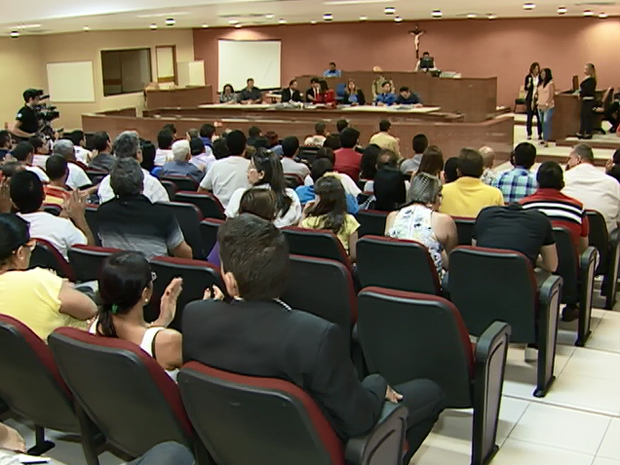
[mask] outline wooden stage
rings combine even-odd
[[[360,143],[365,145],[373,134],[378,132],[379,120],[388,119],[392,124],[391,132],[400,139],[401,155],[412,154],[411,139],[418,133],[426,134],[431,144],[437,145],[442,149],[445,159],[457,155],[462,147],[479,147],[487,144],[496,150],[498,160],[508,160],[513,147],[513,132],[514,120],[511,115],[503,115],[480,122],[465,122],[463,115],[441,111],[438,107],[409,108],[367,106],[330,109],[322,108],[284,108],[274,105],[222,105],[218,104],[187,108],[169,108],[146,111],[143,117],[138,117],[134,108],[82,115],[82,127],[85,132],[107,131],[112,138],[125,130],[136,130],[143,138],[156,141],[158,133],[165,123],[174,123],[179,134],[208,122],[214,123],[219,129],[240,129],[246,132],[252,126],[259,126],[263,132],[274,131],[281,137],[296,136],[302,140],[313,133],[315,122],[322,121],[327,124],[329,132],[336,132],[335,122],[341,119],[346,119],[361,132]]]

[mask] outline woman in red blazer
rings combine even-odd
[[[329,89],[327,82],[324,80],[319,80],[320,87],[320,91],[314,103],[326,104],[331,106],[335,105],[336,100],[335,98],[335,94],[333,90]]]

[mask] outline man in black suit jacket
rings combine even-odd
[[[291,101],[296,102],[301,102],[302,98],[300,93],[298,89],[298,84],[296,78],[290,81],[288,88],[287,88],[282,91],[282,95],[281,102],[284,103]]]
[[[403,463],[407,463],[431,430],[442,409],[442,393],[436,384],[428,380],[417,380],[398,386],[399,393],[388,386],[384,378],[377,374],[369,376],[361,383],[349,356],[344,336],[337,326],[311,314],[293,310],[278,298],[284,291],[288,281],[288,247],[285,237],[273,224],[249,214],[243,214],[221,225],[218,236],[223,276],[228,294],[235,298],[231,304],[216,299],[193,302],[185,308],[183,318],[183,357],[186,362],[195,361],[223,370],[246,375],[279,378],[294,383],[308,393],[321,409],[342,441],[367,433],[377,422],[385,400],[405,403],[409,410],[409,427],[407,431],[409,450]],[[221,298],[221,291],[215,291]]]

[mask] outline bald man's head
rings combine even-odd
[[[495,152],[494,151],[491,147],[487,146],[484,146],[479,149],[480,154],[482,155],[483,159],[484,168],[492,168],[493,166],[495,156]]]

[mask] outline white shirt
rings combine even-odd
[[[159,147],[156,151],[155,159],[154,160],[154,164],[157,166],[162,166],[168,161],[169,161],[173,160],[174,156],[173,157],[173,152],[170,148],[170,150],[159,149]]]
[[[325,174],[335,176],[340,180],[347,194],[350,194],[356,197],[362,192],[358,185],[354,182],[350,176],[344,173],[329,172]],[[314,185],[314,182],[310,175],[305,178],[304,185],[306,186],[310,186]]]
[[[76,159],[82,163],[86,165],[88,165],[90,162],[92,158],[92,153],[86,149],[80,146],[74,146]]]
[[[620,219],[620,183],[614,178],[606,174],[601,170],[588,163],[582,163],[567,171],[564,175],[565,187],[562,191],[565,195],[572,197],[583,203],[585,209],[595,210],[602,214],[606,222],[609,233],[618,228],[617,223]]]
[[[144,175],[143,188],[143,195],[147,197],[152,203],[161,202],[169,202],[170,200],[167,191],[157,178],[153,177],[147,170],[141,169]],[[98,194],[101,204],[106,202],[116,197],[110,185],[110,175],[106,175],[101,182],[98,189]]]
[[[90,179],[82,168],[77,165],[73,163],[68,163],[68,167],[69,173],[66,184],[72,189],[75,190],[79,189],[81,187],[93,185]]]
[[[217,160],[211,151],[209,154],[205,153],[198,155],[192,156],[189,162],[196,166],[200,169],[207,173],[213,164]]]
[[[282,157],[281,162],[283,169],[284,174],[293,174],[298,176],[303,179],[310,174],[310,169],[305,164],[296,162],[292,158],[288,157]]]
[[[39,178],[42,183],[49,183],[49,178],[45,172],[40,168],[36,166],[25,166],[25,169],[29,171],[34,172]]]
[[[30,237],[37,238],[50,242],[63,257],[68,261],[68,249],[74,245],[86,245],[87,241],[86,236],[69,219],[57,217],[49,213],[40,211],[26,214],[19,213],[17,214],[30,224]]]
[[[286,214],[282,215],[282,212],[279,212],[274,222],[274,225],[279,228],[296,225],[302,217],[302,208],[299,198],[294,190],[286,187],[286,195],[291,198],[292,202]],[[238,214],[241,198],[247,189],[241,188],[234,192],[225,211],[227,217],[230,218],[236,217]],[[270,184],[262,184],[253,187],[260,188],[270,189]]]
[[[326,137],[322,135],[314,135],[306,138],[304,142],[304,146],[310,146],[323,147]]]
[[[222,204],[225,209],[228,205],[233,193],[239,189],[245,190],[251,187],[247,177],[247,171],[250,164],[250,161],[240,156],[230,156],[214,162],[206,175],[200,184],[200,187],[206,190],[212,191]]]
[[[32,164],[33,166],[38,167],[44,170],[46,169],[46,163],[49,157],[49,155],[39,155],[35,154],[33,157],[33,160]]]

